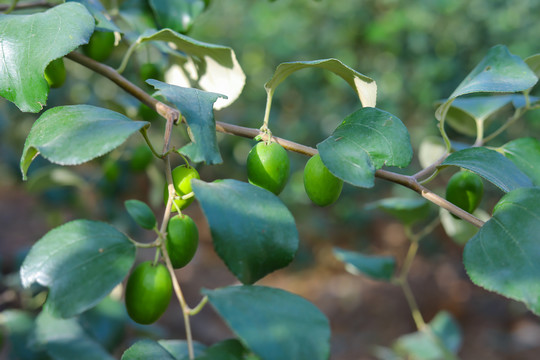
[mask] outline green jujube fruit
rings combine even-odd
[[[290,163],[286,150],[282,146],[272,141],[269,145],[265,142],[258,142],[250,151],[247,158],[247,168],[248,180],[251,184],[259,186],[272,192],[278,196],[286,185],[289,175]]]
[[[66,72],[62,56],[61,58],[56,59],[49,63],[45,70],[44,75],[46,80],[51,88],[57,88],[61,87],[64,83],[66,79]]]
[[[460,171],[455,174],[449,179],[446,190],[446,199],[450,202],[471,214],[476,209],[482,200],[483,192],[483,183],[480,176],[470,171]]]
[[[323,163],[318,153],[308,160],[304,169],[304,185],[306,193],[312,202],[322,207],[332,204],[339,198],[343,185],[343,181],[332,174]]]
[[[198,230],[196,225],[192,218],[184,214],[180,215],[177,215],[171,218],[167,227],[167,234],[166,247],[173,266],[176,270],[185,266],[194,258],[198,245]]]
[[[90,38],[88,44],[82,46],[83,53],[89,57],[99,62],[102,62],[108,59],[114,49],[115,37],[113,32],[95,31]]]
[[[201,179],[196,169],[190,166],[182,165],[175,168],[172,172],[173,183],[177,196],[183,196],[188,194],[192,192],[191,179]],[[182,210],[189,206],[193,201],[195,197],[191,197],[187,199],[175,199],[176,206],[181,210]],[[169,185],[165,184],[164,191],[164,203],[166,204],[168,200],[168,186]],[[173,205],[171,208],[171,212],[175,212],[177,208]]]
[[[172,282],[171,277],[166,267],[162,264],[153,265],[151,261],[140,263],[131,274],[126,285],[125,298],[126,309],[131,319],[140,324],[150,324],[158,320],[168,307],[172,294]]]

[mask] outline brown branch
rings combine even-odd
[[[77,52],[73,52],[67,55],[68,58],[108,78],[140,101],[152,108],[153,108],[169,122],[173,119],[177,121],[180,115],[179,111],[157,100],[122,76],[115,70],[108,66],[95,61]],[[435,169],[444,159],[442,156],[437,162],[427,168],[412,176],[403,175],[384,170],[376,170],[375,177],[402,185],[416,192],[429,201],[447,210],[453,214],[478,227],[483,226],[484,222],[441,197],[430,190],[419,184],[418,179]],[[252,139],[259,135],[265,139],[265,135],[258,129],[244,127],[223,122],[216,121],[216,130],[223,133]],[[273,137],[274,140],[288,150],[309,156],[317,155],[317,149],[278,137]],[[167,127],[169,131],[165,136],[164,154],[168,146],[167,139],[170,138],[170,126],[173,125],[169,123]]]
[[[37,8],[43,7],[44,8],[51,8],[57,5],[58,4],[54,4],[47,1],[32,1],[34,2],[17,3],[15,7],[14,6],[14,10]],[[12,5],[10,4],[0,4],[0,12],[3,12],[9,10]]]

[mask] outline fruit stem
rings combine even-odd
[[[204,307],[208,302],[208,300],[209,300],[207,296],[204,296],[196,307],[190,310],[189,313],[190,316],[197,315]]]
[[[156,266],[158,264],[160,256],[160,248],[158,247],[157,246],[154,259],[153,264],[153,266]]]
[[[126,69],[128,63],[131,56],[140,43],[140,38],[138,38],[135,42],[130,45],[124,56],[120,65],[117,69],[116,71],[120,74]]]
[[[140,130],[140,132],[145,140],[151,151],[154,155],[155,156],[161,159],[165,156],[164,155],[158,154],[154,147],[153,146],[149,138],[148,139],[147,129],[148,128],[144,127]]]
[[[271,90],[267,92],[267,99],[266,104],[264,117],[263,122],[263,126],[260,128],[263,129],[268,129],[269,118],[273,95],[273,90]]]

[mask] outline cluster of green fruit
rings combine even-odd
[[[139,264],[131,274],[126,284],[125,301],[128,314],[136,322],[142,324],[150,324],[156,321],[165,312],[171,299],[173,286],[171,276],[164,264],[149,261]],[[167,226],[166,248],[174,270],[184,267],[194,258],[198,245],[198,229],[192,218],[184,214],[177,214],[170,219]],[[191,193],[191,179],[195,178],[199,179],[199,174],[194,168],[183,165],[172,170],[173,184],[176,192],[175,196],[180,197]],[[180,210],[185,209],[193,200],[193,196],[188,199],[175,199],[176,205]],[[165,189],[166,201],[168,200],[167,186]]]
[[[282,191],[285,186],[289,176],[290,163],[286,151],[282,146],[275,142],[259,142],[250,150],[247,160],[247,167],[248,179],[250,183],[266,189],[277,195]],[[311,201],[320,206],[326,206],[332,204],[339,198],[343,185],[343,181],[332,174],[323,163],[318,153],[308,160],[304,169],[304,184],[305,190]]]

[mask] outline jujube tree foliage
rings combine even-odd
[[[420,171],[404,176],[414,156],[407,128],[397,116],[377,107],[377,82],[333,58],[281,63],[266,84],[267,102],[260,130],[217,121],[216,114],[241,96],[246,76],[232,48],[205,43],[187,36],[195,18],[208,7],[209,1],[128,1],[110,12],[95,1],[69,1],[44,10],[0,15],[0,96],[16,105],[21,112],[40,113],[30,129],[19,160],[22,179],[27,181],[29,168],[38,155],[57,165],[74,166],[95,160],[121,146],[128,138],[138,136],[143,147],[132,168],[142,170],[152,161],[164,163],[164,216],[158,220],[145,202],[126,200],[126,210],[140,227],[156,232],[152,243],[141,243],[109,224],[91,219],[76,219],[51,230],[35,243],[22,264],[20,277],[24,287],[41,286],[49,291],[33,330],[33,352],[55,358],[111,359],[110,346],[87,333],[81,319],[110,301],[108,295],[128,278],[124,300],[129,314],[137,323],[154,323],[166,309],[172,292],[183,310],[178,319],[185,323],[186,339],[138,341],[123,352],[122,358],[310,360],[329,359],[331,334],[327,317],[306,299],[286,291],[256,284],[263,277],[292,263],[301,241],[291,212],[278,196],[290,176],[287,151],[307,155],[304,181],[307,193],[316,205],[327,206],[338,200],[344,182],[364,191],[373,187],[377,178],[399,184],[418,194],[417,198],[385,198],[371,205],[393,215],[404,224],[410,239],[410,249],[399,270],[395,258],[335,248],[333,254],[355,274],[393,283],[402,288],[419,332],[399,337],[392,348],[380,351],[398,356],[455,359],[461,342],[458,325],[448,312],[440,312],[430,323],[425,323],[406,279],[421,239],[440,222],[438,215],[419,231],[412,227],[429,216],[428,203],[441,207],[441,219],[449,212],[443,223],[459,222],[479,228],[464,246],[463,261],[472,283],[525,304],[536,316],[540,314],[539,184],[540,142],[532,137],[519,138],[495,148],[489,142],[540,104],[540,99],[530,95],[540,72],[540,54],[523,59],[511,54],[505,46],[494,46],[449,97],[440,102],[435,114],[442,141],[436,159]],[[344,118],[329,137],[312,147],[287,140],[287,134],[274,134],[268,121],[275,89],[293,73],[306,69],[329,71],[344,80],[358,97],[359,109]],[[165,124],[162,147],[150,141],[151,122],[97,105],[71,104],[45,109],[50,88],[64,85],[63,61],[77,63],[105,77],[160,116]],[[187,305],[174,269],[188,264],[198,247],[198,225],[181,211],[197,200],[209,224],[214,250],[241,285],[202,290],[200,304]],[[220,153],[216,132],[260,140],[247,159],[249,182],[230,179],[207,181],[194,169],[228,162]],[[191,337],[191,317],[210,304],[237,337],[206,347]],[[138,71],[146,84],[136,85],[121,74],[149,46],[169,65],[179,67],[184,75],[182,86],[164,81],[159,67],[143,62]],[[474,189],[450,181],[447,200],[430,189],[429,184],[446,167],[472,178]],[[490,182],[501,190],[501,197],[488,217],[481,219],[473,212],[480,202],[482,182]],[[505,106],[513,106],[514,114],[494,131],[486,133],[489,117]],[[126,49],[117,69],[103,63],[112,53],[121,51],[120,42]],[[447,134],[448,127],[471,138],[470,144],[456,143]],[[190,140],[184,144],[171,142],[171,134],[185,127]],[[136,254],[143,251],[155,254],[153,261],[136,264]],[[8,330],[15,314],[7,312],[1,317]],[[171,170],[172,157],[185,163]],[[390,171],[390,167],[406,168],[400,172]]]

